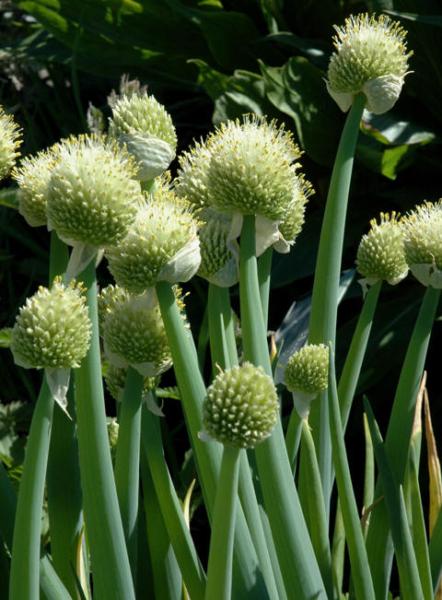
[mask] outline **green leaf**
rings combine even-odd
[[[405,144],[386,148],[373,139],[368,137],[361,136],[357,146],[356,155],[359,160],[368,168],[375,173],[379,173],[391,180],[395,180],[399,172],[409,166],[413,161],[415,151],[413,147]]]
[[[382,144],[389,145],[423,145],[429,143],[434,140],[435,136],[434,132],[421,127],[415,123],[398,119],[392,112],[381,115],[375,115],[372,113],[366,112],[363,117],[361,128],[364,133],[372,137]]]
[[[391,10],[386,10],[385,12],[395,17],[405,20],[438,27],[442,27],[442,15],[422,15],[414,13],[402,12]]]
[[[266,95],[272,104],[282,112],[293,118],[299,142],[308,155],[316,162],[323,165],[330,165],[334,157],[340,134],[342,121],[342,114],[328,94],[323,79],[323,73],[306,59],[302,57],[293,57],[282,67],[270,67],[260,61],[260,68],[264,79]]]
[[[3,206],[14,209],[18,210],[17,189],[15,188],[8,188],[0,190],[0,205]]]

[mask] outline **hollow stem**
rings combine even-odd
[[[97,596],[111,600],[124,598],[128,600],[135,598],[134,590],[116,491],[107,431],[103,389],[98,325],[97,294],[95,267],[92,261],[80,277],[87,288],[87,303],[92,324],[91,345],[87,355],[75,375],[75,392],[80,469],[83,493],[84,513],[94,576],[94,583]]]
[[[349,553],[352,570],[352,579],[358,599],[375,600],[374,589],[369,567],[363,532],[360,521],[347,458],[341,421],[334,368],[334,361],[332,347],[330,346],[329,391],[330,431],[334,466],[335,468],[338,493]]]
[[[344,235],[348,200],[354,157],[360,122],[366,100],[364,94],[356,96],[344,126],[338,148],[332,173],[322,226],[315,271],[309,329],[309,343],[335,343],[338,297]],[[328,402],[317,402],[312,408],[310,419],[316,446],[325,499],[329,499],[331,488],[331,465],[332,461],[328,417]]]
[[[409,448],[416,401],[423,372],[432,328],[440,297],[440,290],[428,287],[425,292],[402,367],[390,417],[385,442],[385,449],[391,470],[400,486],[403,482],[408,452],[403,450]],[[387,592],[393,555],[393,548],[389,531],[388,516],[385,502],[380,502],[371,514],[367,537],[367,549],[375,587],[378,597],[384,597]],[[378,479],[375,492],[375,498],[382,496],[381,483]]]
[[[255,453],[262,491],[267,512],[286,589],[299,598],[327,598],[319,569],[305,523],[286,450],[280,420],[270,437],[256,447]],[[240,249],[240,301],[244,356],[246,360],[261,366],[271,377],[271,369],[259,292],[255,246],[255,220],[253,216],[245,216],[243,224]]]
[[[267,328],[270,290],[271,276],[271,270],[273,254],[273,248],[269,247],[258,260],[258,278],[261,303],[263,314],[264,323]]]
[[[239,459],[240,451],[236,448],[225,446],[224,448],[215,502],[209,554],[207,586],[205,600],[230,600],[232,587],[232,565],[237,491],[239,468]]]
[[[139,493],[140,441],[142,392],[144,379],[134,368],[129,367],[127,374],[119,415],[119,425],[115,464],[115,482],[123,527],[133,577],[136,581],[137,549],[138,540],[137,533],[138,503]]]
[[[41,524],[45,481],[50,439],[54,401],[45,378],[34,411],[27,443],[22,476],[19,489],[15,519],[11,559],[10,584],[10,600],[34,600],[39,597],[40,549]]]

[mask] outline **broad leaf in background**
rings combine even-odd
[[[323,73],[306,59],[302,57],[293,57],[282,67],[270,67],[260,62],[261,73],[264,79],[266,95],[272,104],[282,112],[293,118],[299,143],[311,159],[322,165],[330,165],[333,161],[339,139],[343,117],[341,113],[326,91]]]

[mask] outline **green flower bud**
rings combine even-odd
[[[17,150],[21,143],[21,133],[19,128],[12,117],[4,112],[4,109],[0,105],[0,180],[8,176],[14,165],[15,161],[19,154]]]
[[[59,146],[57,145],[48,150],[39,152],[34,156],[24,158],[17,169],[13,170],[13,177],[17,181],[19,188],[18,196],[19,206],[19,211],[29,225],[35,227],[47,225],[47,211],[48,185],[51,177],[52,171],[57,163],[58,157],[57,151]]]
[[[411,271],[419,282],[426,286],[431,286],[438,289],[442,289],[442,199],[435,203],[426,202],[407,215],[402,221],[405,249],[405,257]]]
[[[178,196],[184,197],[191,203],[199,208],[204,208],[210,206],[210,191],[208,185],[208,173],[211,155],[210,149],[211,135],[208,140],[200,143],[196,142],[191,150],[183,153],[179,158],[179,167],[177,177],[175,181],[174,188]]]
[[[208,435],[223,444],[243,448],[252,448],[267,438],[271,433],[277,421],[279,408],[278,398],[273,381],[264,371],[261,367],[257,367],[250,363],[244,364],[219,373],[207,391],[207,396],[203,406],[203,420],[205,431]]]
[[[236,120],[221,125],[212,137],[210,144],[211,155],[207,179],[210,192],[210,203],[216,210],[239,213],[243,215],[259,215],[271,221],[282,221],[292,203],[297,183],[296,171],[299,165],[294,162],[300,157],[300,151],[294,143],[291,134],[282,127],[278,127],[274,121],[266,122],[263,118],[245,117],[243,122]]]
[[[391,109],[399,97],[408,69],[408,59],[412,53],[407,53],[405,38],[406,32],[398,22],[393,22],[388,16],[382,15],[378,17],[361,14],[347,18],[343,27],[335,27],[337,34],[334,38],[335,51],[330,60],[327,76],[327,86],[329,93],[343,111],[347,111],[351,106],[354,96],[363,91],[367,99],[367,109],[376,114],[382,114]]]
[[[128,150],[135,158],[139,168],[137,177],[143,181],[152,179],[159,175],[167,169],[175,156],[177,141],[175,129],[171,118],[163,106],[152,96],[142,92],[124,96],[118,99],[112,107],[112,116],[109,127],[109,134],[121,143],[126,145]]]
[[[236,244],[233,240],[229,244],[229,235],[231,228],[231,220],[228,216],[211,209],[206,209],[201,213],[201,217],[205,222],[199,231],[200,246],[201,254],[201,263],[197,274],[201,277],[212,283],[221,287],[229,287],[235,284],[238,280],[238,251],[232,252]]]
[[[107,418],[107,430],[110,450],[111,452],[111,457],[113,462],[115,461],[118,441],[119,431],[119,424],[116,418]]]
[[[281,253],[288,253],[291,247],[295,242],[297,237],[301,231],[305,221],[305,211],[308,198],[314,193],[311,185],[302,175],[298,175],[294,193],[293,201],[287,210],[284,218],[279,226],[279,230],[281,237],[273,246],[275,250]]]
[[[73,284],[66,287],[57,279],[50,289],[42,287],[32,296],[20,310],[12,334],[11,348],[16,364],[26,368],[65,369],[79,367],[88,350],[91,336],[91,324],[81,287]]]
[[[145,376],[156,376],[169,368],[172,364],[171,353],[156,297],[151,293],[129,298],[127,301],[115,304],[112,311],[107,315],[104,324],[104,345],[106,354],[112,364],[121,368],[131,366]]]
[[[129,292],[120,286],[108,285],[100,291],[100,293],[97,298],[99,324],[100,334],[103,335],[105,321],[108,315],[112,313],[116,306],[125,302],[131,298]]]
[[[117,367],[111,363],[107,367],[104,377],[107,389],[113,398],[117,401],[121,401],[126,380],[127,368],[123,368]],[[158,381],[158,377],[144,377],[143,394],[155,389]]]
[[[285,382],[288,390],[293,392],[298,391],[303,393],[316,395],[328,387],[329,351],[328,347],[323,344],[308,344],[297,351],[289,358],[285,372]]]
[[[159,281],[168,281],[172,283],[189,280],[196,272],[200,263],[200,253],[198,235],[198,222],[191,212],[189,203],[179,198],[170,190],[161,187],[155,192],[151,201],[139,209],[136,219],[125,238],[116,246],[108,249],[106,254],[109,262],[109,268],[117,283],[133,293],[142,293],[148,288],[153,286]]]
[[[402,227],[398,221],[395,213],[390,214],[381,214],[379,223],[375,220],[370,221],[371,227],[369,232],[362,237],[358,250],[356,262],[358,271],[364,276],[363,282],[369,285],[381,280],[386,280],[390,285],[395,285],[405,278],[408,272],[408,266],[405,258],[404,239]]]
[[[78,138],[72,138],[60,144],[58,161],[52,173],[48,187],[47,215],[49,227],[55,229],[60,238],[73,245],[82,244],[98,248],[118,243],[123,238],[134,219],[138,207],[144,200],[139,183],[132,179],[135,169],[132,159],[125,151],[114,144],[104,141],[96,136],[82,136]]]

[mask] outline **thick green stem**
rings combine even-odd
[[[164,523],[185,583],[190,595],[193,600],[203,600],[205,595],[206,579],[204,571],[200,562],[189,530],[185,521],[183,512],[165,461],[160,428],[159,417],[151,413],[148,408],[144,406],[142,418],[142,439],[143,449],[149,468]]]
[[[361,94],[356,96],[345,123],[338,148],[332,173],[322,226],[317,258],[312,296],[312,303],[309,330],[309,343],[335,343],[339,284],[347,207],[355,151],[359,130],[360,121],[365,104],[365,96]],[[312,408],[310,419],[318,455],[318,459],[325,498],[327,502],[331,491],[331,451],[327,402],[317,402]]]
[[[119,414],[119,425],[115,464],[115,482],[123,527],[134,582],[136,579],[137,549],[138,540],[137,535],[138,501],[139,493],[140,432],[141,428],[141,410],[143,383],[143,376],[129,366]]]
[[[273,253],[273,248],[269,247],[258,260],[258,278],[261,303],[263,314],[264,323],[267,328],[270,290],[271,276],[271,272]]]
[[[440,291],[428,286],[424,296],[404,360],[393,404],[385,441],[385,448],[391,469],[399,486],[403,482],[415,411],[415,405],[424,368],[432,328],[440,297]],[[393,555],[393,548],[389,532],[388,516],[385,503],[381,501],[371,513],[369,528],[367,535],[367,549],[376,592],[378,598],[385,598],[387,594]],[[375,493],[376,498],[382,495],[381,485],[378,480]]]
[[[299,415],[296,409],[293,408],[289,418],[289,422],[286,434],[286,446],[292,472],[295,473],[296,460],[299,448],[301,438],[302,430],[302,420]]]
[[[240,451],[236,448],[226,446],[224,449],[214,508],[208,567],[208,576],[205,600],[230,600],[232,588],[232,567],[237,491],[239,468],[239,457]]]
[[[312,542],[327,593],[329,598],[333,598],[333,582],[331,556],[327,522],[324,499],[322,489],[320,476],[315,447],[312,435],[307,419],[302,419],[302,440],[305,450],[304,455],[307,462],[306,466],[310,476],[310,491],[309,500],[303,510],[310,525],[309,530],[312,538]]]
[[[280,420],[272,435],[255,449],[259,476],[265,504],[274,539],[286,590],[298,598],[327,598],[319,569],[305,523],[286,450]],[[253,216],[245,216],[241,237],[240,260],[240,301],[244,356],[246,360],[261,366],[271,377],[271,368],[260,301],[255,250],[255,220]]]
[[[269,549],[272,540],[266,538],[247,455],[244,451],[240,457],[240,472],[238,488],[240,500],[262,571],[270,598],[282,600],[286,594],[283,587],[277,588],[273,570],[279,569],[278,564],[271,560]],[[212,356],[212,365],[214,361],[213,356],[217,356],[216,363],[223,369],[230,368],[238,364],[238,358],[233,328],[233,321],[228,288],[222,288],[209,284],[209,313],[219,311],[210,317],[211,326],[210,330],[211,348],[216,352]]]
[[[349,469],[345,446],[339,406],[334,368],[334,360],[331,345],[330,347],[329,405],[331,442],[332,446],[333,461],[335,469],[339,500],[340,503],[352,570],[352,578],[358,599],[375,600],[375,595],[369,567],[363,532],[360,521]]]
[[[30,430],[27,442],[25,459],[18,497],[12,546],[9,600],[34,600],[39,597],[40,549],[41,523],[45,481],[50,439],[54,400],[45,379],[42,386],[34,411]]]
[[[156,287],[161,312],[172,353],[174,368],[182,399],[182,403],[193,449],[195,454],[197,468],[207,510],[210,518],[212,514],[214,503],[214,493],[221,460],[220,449],[214,445],[201,441],[198,434],[202,429],[202,407],[206,394],[205,386],[199,369],[197,355],[191,334],[186,327],[176,303],[171,285],[165,282],[159,282]],[[237,515],[237,525],[235,532],[234,586],[237,594],[247,595],[253,589],[255,593],[260,593],[266,596],[265,586],[259,569],[256,555],[241,507]],[[237,570],[235,578],[235,566]]]
[[[134,590],[114,480],[107,430],[103,390],[98,324],[97,297],[97,288],[93,260],[80,277],[87,288],[87,303],[92,324],[91,346],[80,368],[76,371],[75,390],[80,468],[83,493],[84,512],[93,569],[95,592],[96,596],[108,600],[124,598],[128,600],[135,598]]]

